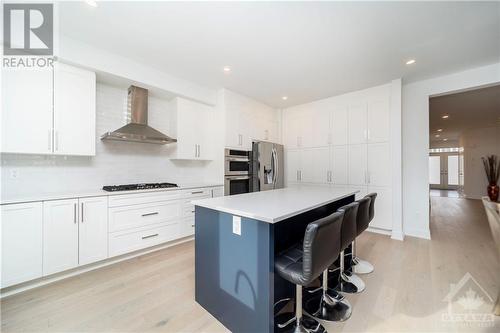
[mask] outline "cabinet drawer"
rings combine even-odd
[[[196,199],[200,199],[200,197],[211,197],[212,193],[211,194],[211,189],[205,188],[201,188],[197,189],[193,189],[189,191],[185,192],[185,197],[192,200]]]
[[[135,194],[131,194],[113,195],[109,196],[109,207],[116,207],[134,205],[173,200],[184,198],[185,194],[180,191],[163,192],[159,192],[145,193]]]
[[[184,215],[190,215],[190,214],[194,215],[195,208],[193,203],[191,202],[194,200],[199,200],[204,199],[211,198],[211,196],[199,196],[201,197],[191,198],[189,199],[184,202]]]
[[[181,223],[180,228],[180,235],[181,237],[185,237],[194,235],[195,231],[195,219],[194,214],[193,216],[184,218]]]
[[[180,225],[178,221],[174,223],[166,224],[152,228],[147,228],[139,231],[121,232],[109,234],[109,253],[110,257],[119,255],[149,247],[165,242],[173,240],[180,236]]]
[[[178,200],[174,201],[162,202],[128,206],[109,208],[109,232],[113,232],[125,230],[133,228],[146,226],[175,220],[181,218],[182,202],[183,201]]]

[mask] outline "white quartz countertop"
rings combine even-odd
[[[195,205],[235,215],[254,219],[270,223],[275,223],[307,211],[355,194],[360,191],[356,189],[343,189],[333,188],[326,186],[301,185],[299,186],[293,186],[281,189],[228,196],[192,201]]]
[[[63,199],[78,198],[102,196],[109,196],[155,192],[172,191],[187,190],[197,188],[218,187],[224,184],[208,183],[193,183],[191,184],[177,184],[180,186],[173,188],[150,189],[142,190],[121,191],[109,192],[100,189],[59,193],[53,193],[49,192],[29,195],[13,195],[11,196],[3,195],[0,203],[1,205],[18,203],[23,203],[41,201],[58,200]]]

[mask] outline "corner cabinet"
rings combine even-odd
[[[2,71],[2,106],[3,110],[1,120],[2,134],[2,142],[1,151],[5,153],[76,155],[94,156],[96,135],[95,129],[96,117],[95,103],[96,87],[95,73],[60,63],[55,63],[53,69]]]
[[[214,115],[214,108],[210,106],[191,101],[178,97],[173,99],[172,106],[174,114],[173,125],[171,131],[176,134],[177,142],[174,146],[175,151],[172,159],[187,160],[204,160],[208,161],[214,159],[211,143],[213,139],[210,134],[212,119]]]

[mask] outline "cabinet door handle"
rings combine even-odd
[[[194,224],[190,224],[192,225],[190,226],[194,228],[196,226]]]
[[[81,206],[81,223],[85,222],[84,221],[84,204],[82,201]]]
[[[154,212],[150,213],[142,214],[142,217],[153,216],[153,215],[157,215],[160,213],[158,212]]]
[[[77,222],[77,203],[74,203],[74,224],[78,223]]]
[[[303,171],[299,170],[299,181],[302,181],[302,172]]]
[[[201,155],[201,147],[202,146],[198,145],[198,157],[202,156]]]
[[[191,192],[192,195],[197,194],[201,194],[204,192],[202,191],[194,191],[196,192]]]
[[[155,234],[144,236],[142,236],[143,241],[145,239],[156,237],[160,234],[157,233]]]
[[[299,181],[299,170],[297,170],[296,173],[296,180]]]

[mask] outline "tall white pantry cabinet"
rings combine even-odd
[[[394,169],[401,157],[399,151],[401,137],[396,134],[400,129],[400,106],[401,86],[393,83],[288,108],[283,111],[283,140],[285,144],[286,184],[310,183],[341,188],[354,188],[360,191],[358,198],[372,192],[377,192],[376,215],[370,226],[373,230],[388,232],[393,230],[395,199],[399,195],[398,188],[400,184],[393,175],[401,171]]]

